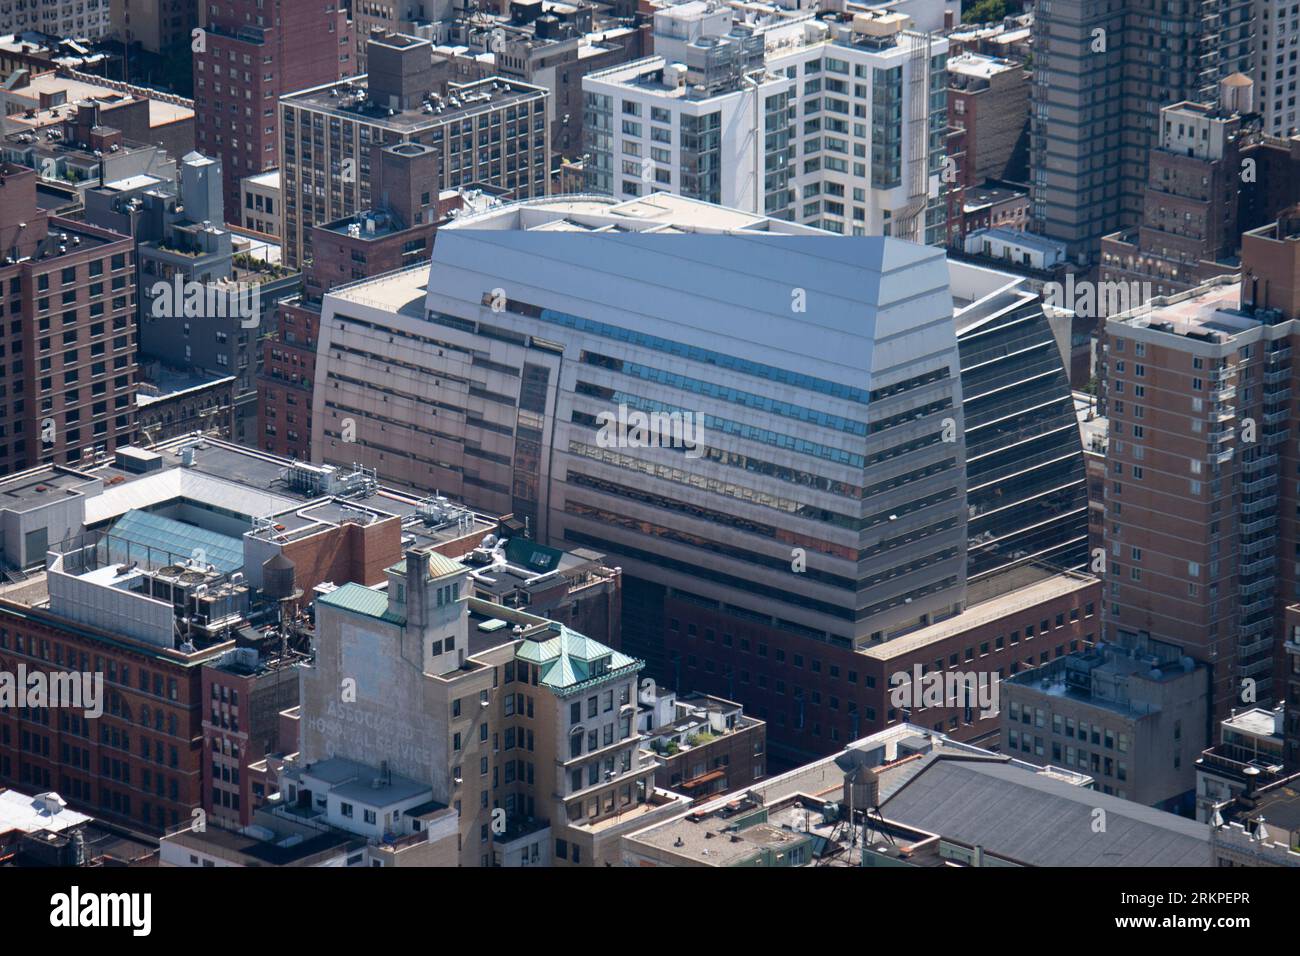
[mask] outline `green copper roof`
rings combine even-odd
[[[430,581],[455,574],[465,573],[467,569],[464,565],[437,552],[432,551],[427,553],[427,561],[426,568]],[[404,573],[406,569],[406,561],[404,559],[386,569],[386,571]]]
[[[388,612],[388,597],[386,592],[373,589],[357,583],[348,583],[317,599],[317,603],[325,604],[396,624],[404,624],[404,618]]]
[[[516,658],[539,666],[539,682],[557,690],[570,689],[597,677],[603,677],[615,671],[629,667],[641,667],[641,662],[608,647],[558,623],[552,623],[548,636],[541,639],[531,638],[524,640],[516,652]]]

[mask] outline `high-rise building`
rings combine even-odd
[[[1210,666],[1212,673],[1211,720],[1223,720],[1234,706],[1279,701],[1287,690],[1276,677],[1284,659],[1279,641],[1282,608],[1297,597],[1296,530],[1293,514],[1295,450],[1289,440],[1295,319],[1299,319],[1300,221],[1288,213],[1276,223],[1242,235],[1241,280],[1222,278],[1174,296],[1155,297],[1148,308],[1107,320],[1101,373],[1109,436],[1105,526],[1107,639],[1124,644],[1146,641],[1171,646]]]
[[[284,262],[296,268],[312,258],[312,225],[335,221],[378,206],[371,179],[376,150],[404,142],[432,148],[437,172],[425,184],[426,206],[444,189],[477,185],[507,190],[520,199],[546,195],[549,189],[549,132],[546,89],[511,80],[487,79],[435,89],[430,42],[400,35],[372,36],[369,41],[369,75],[285,94],[280,101],[283,139],[282,193]]]
[[[1255,39],[1251,76],[1256,85],[1257,108],[1263,119],[1264,131],[1275,136],[1289,136],[1298,130],[1296,94],[1297,62],[1291,56],[1300,40],[1300,12],[1294,3],[1286,0],[1256,0],[1253,4]]]
[[[910,18],[900,13],[859,13],[848,19],[817,19],[814,11],[732,22],[732,10],[690,3],[655,11],[657,56],[589,75],[584,81],[588,189],[621,199],[665,191],[758,214],[787,219],[847,235],[891,235],[926,243],[943,242],[946,211],[940,188],[947,95],[945,38],[909,30]]]
[[[95,40],[102,39],[110,30],[110,0],[12,0],[0,9],[0,34],[21,34],[29,32],[43,33],[51,36]]]
[[[334,0],[230,0],[210,6],[201,36],[202,48],[194,52],[194,100],[197,120],[196,149],[220,160],[224,173],[224,221],[241,223],[240,181],[246,177],[273,169],[281,165],[278,97],[294,91],[333,82],[353,72],[351,24],[343,4]]]
[[[1149,152],[1157,139],[1158,110],[1165,105],[1187,101],[1196,103],[1212,101],[1219,78],[1252,71],[1253,35],[1250,0],[1175,0],[1156,10],[1137,0],[1059,0],[1035,11],[1033,26],[1034,78],[1031,94],[1031,158],[1034,231],[1067,243],[1071,257],[1084,266],[1097,262],[1102,236],[1134,226],[1141,218]]]
[[[856,653],[953,617],[967,605],[967,583],[1028,562],[1079,568],[1086,560],[1087,503],[1078,425],[1058,349],[1038,299],[1013,276],[946,261],[941,251],[892,239],[843,237],[662,193],[636,200],[550,199],[459,218],[440,229],[431,270],[399,273],[325,296],[317,352],[312,451],[318,460],[360,462],[403,484],[446,492],[488,510],[512,513],[546,543],[609,553],[626,571],[623,649],[647,660],[653,676],[682,687],[671,662],[696,632],[741,633],[708,614],[748,629],[743,643],[764,645],[753,667],[775,668],[778,658]],[[700,666],[690,686],[737,700],[727,674]],[[808,752],[828,746],[831,726],[846,740],[851,715],[831,711],[827,696],[826,741],[804,739]],[[623,433],[640,420],[657,422],[653,441]],[[705,657],[711,666],[741,651],[722,642]],[[959,641],[960,621],[934,639]]]
[[[1239,191],[1243,170],[1242,155],[1247,127],[1240,113],[1228,105],[1180,103],[1161,108],[1157,147],[1150,154],[1142,217],[1132,228],[1102,237],[1100,269],[1101,281],[1144,284],[1148,289],[1137,302],[1154,295],[1171,295],[1199,285],[1216,276],[1233,274],[1239,266],[1236,257],[1240,242]],[[1225,85],[1237,81],[1250,82],[1240,75],[1224,81]]]
[[[7,162],[0,166],[0,247],[7,252],[0,266],[0,285],[7,291],[1,328],[7,356],[0,379],[0,472],[9,473],[41,463],[73,464],[88,461],[130,441],[135,425],[136,354],[134,241],[108,229],[51,215],[37,204],[37,172]]]
[[[192,30],[210,16],[209,11],[213,4],[196,0],[99,0],[107,7],[112,36],[132,45],[137,44],[149,53],[162,54],[179,45],[188,46],[191,41]]]

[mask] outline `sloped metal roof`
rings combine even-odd
[[[1196,866],[1211,865],[1209,826],[1097,791],[1082,788],[1002,762],[975,761],[939,756],[883,803],[880,810],[887,819],[915,826],[1035,866],[1107,867]]]

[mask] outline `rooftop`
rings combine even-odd
[[[1221,722],[1221,729],[1259,737],[1282,737],[1284,713],[1283,709],[1270,710],[1263,708],[1252,708],[1225,719]]]
[[[1013,60],[968,51],[948,59],[948,70],[950,74],[986,80],[1003,73],[1024,69],[1024,64]]]
[[[344,118],[358,119],[407,135],[455,121],[460,121],[482,112],[545,98],[549,94],[545,88],[515,80],[491,77],[465,84],[448,83],[448,95],[431,94],[424,106],[396,111],[378,104],[368,98],[368,77],[363,75],[282,96],[281,103]]]
[[[1110,795],[1070,785],[1044,774],[1030,774],[1004,763],[941,757],[926,767],[896,793],[881,803],[881,812],[889,819],[913,825],[1032,866],[1115,867],[1210,866],[1209,826]],[[1096,826],[1097,819],[1105,819],[1104,829]]]
[[[1035,668],[1009,676],[1006,682],[1051,697],[1072,700],[1115,713],[1129,719],[1140,719],[1161,711],[1162,697],[1153,693],[1155,686],[1190,680],[1185,692],[1189,696],[1202,696],[1207,688],[1204,672],[1194,677],[1198,669],[1191,658],[1162,662],[1153,655],[1139,654],[1118,646],[1098,644],[1095,648],[1063,656]]]
[[[1174,335],[1216,343],[1226,342],[1236,335],[1260,327],[1263,321],[1240,310],[1241,282],[1235,277],[1223,277],[1174,295],[1155,297],[1144,305],[1109,319],[1108,325],[1151,329]]]
[[[6,91],[6,97],[15,103],[26,99],[37,106],[33,110],[10,114],[6,119],[15,125],[37,128],[61,122],[69,116],[72,107],[87,101],[95,102],[107,109],[139,101],[142,97],[138,93],[118,90],[51,71],[32,76],[26,86]],[[150,127],[154,128],[194,118],[194,109],[176,97],[159,93],[158,97],[147,97]],[[63,94],[63,102],[44,109],[39,108],[42,96],[56,96]]]
[[[318,829],[309,834],[273,834],[270,840],[263,835],[252,835],[223,828],[215,824],[209,824],[204,831],[196,833],[188,827],[168,835],[163,839],[204,854],[238,861],[245,865],[286,866],[313,866],[325,859],[364,847],[365,840],[340,831]]]
[[[548,637],[545,632],[526,638],[516,651],[516,659],[539,665],[539,683],[560,691],[567,691],[626,668],[639,667],[642,662],[616,651],[557,622],[551,622]]]
[[[1082,574],[1024,565],[1016,567],[981,581],[968,592],[969,605],[962,613],[891,640],[858,648],[860,654],[885,662],[918,651],[946,639],[1023,611],[1033,613],[1044,603],[1085,590],[1097,583],[1095,578]]]
[[[94,818],[68,808],[65,800],[53,791],[45,792],[33,796],[9,789],[0,789],[0,834],[12,831],[31,833],[43,830],[57,832],[89,822]]]
[[[841,751],[775,776],[768,777],[752,785],[747,792],[756,794],[768,804],[795,793],[838,799],[843,789],[844,770],[842,764],[850,754],[857,753],[851,762],[861,761],[875,770],[879,787],[879,797],[882,801],[902,787],[926,766],[940,756],[953,754],[999,761],[1028,774],[1045,774],[1074,786],[1086,788],[1092,784],[1092,777],[1054,766],[1039,766],[1017,759],[1002,756],[980,747],[954,740],[941,733],[909,723],[900,723],[849,744]],[[716,806],[730,798],[725,797],[707,804],[706,808]]]
[[[807,236],[826,236],[830,234],[817,229],[667,193],[656,193],[636,199],[620,200],[596,195],[574,195],[525,200],[492,206],[478,213],[457,216],[444,229],[487,229],[517,231],[562,231],[604,233],[636,232],[657,233],[741,234],[762,233]]]
[[[1018,201],[1022,200],[1028,203],[1028,197],[1025,192],[1003,187],[982,186],[969,188],[963,193],[963,211],[969,213],[984,207],[1006,202]]]

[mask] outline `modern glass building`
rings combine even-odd
[[[1031,559],[1080,566],[1086,558],[1086,511],[1082,451],[1061,359],[1037,299],[1015,276],[946,261],[942,250],[882,237],[838,237],[806,227],[661,194],[628,202],[582,197],[526,202],[463,218],[440,232],[431,270],[385,277],[328,295],[321,329],[313,443],[318,459],[372,466],[389,480],[455,496],[480,509],[515,514],[541,542],[602,550],[628,571],[630,604],[645,603],[644,645],[630,648],[656,668],[656,595],[662,593],[763,620],[782,633],[853,649],[886,641],[961,612],[967,580]]]

